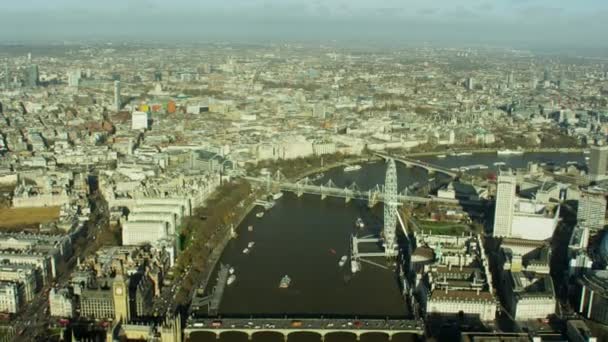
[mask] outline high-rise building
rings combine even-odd
[[[8,63],[5,63],[4,81],[5,89],[8,89],[10,86],[10,76]]]
[[[510,90],[511,89],[514,87],[514,75],[513,71],[511,71],[508,76],[507,79],[507,86]]]
[[[608,145],[595,145],[590,147],[590,156],[588,172],[589,176],[591,180],[599,180],[605,177],[608,164]]]
[[[114,109],[119,112],[122,106],[121,99],[121,94],[120,81],[116,80],[118,81],[114,81]]]
[[[602,189],[588,188],[582,190],[578,205],[577,218],[578,224],[583,227],[586,227],[592,230],[601,230],[604,226],[607,201],[606,200],[606,194]]]
[[[509,173],[502,172],[497,179],[497,188],[495,212],[493,236],[498,237],[509,237],[511,234],[511,230],[513,218],[514,207],[516,199],[516,177]]]
[[[536,89],[538,86],[538,80],[535,75],[531,80],[530,84],[530,88],[532,89]]]
[[[470,76],[467,80],[466,85],[468,90],[474,90],[474,79],[471,77]]]
[[[26,85],[29,87],[34,87],[38,86],[39,82],[39,70],[37,65],[36,64],[32,64],[30,65],[29,65],[26,71]]]
[[[74,88],[78,88],[80,81],[81,77],[81,73],[80,69],[76,69],[78,70],[75,70],[68,72],[68,84],[69,86]]]

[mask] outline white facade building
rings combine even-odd
[[[607,201],[606,200],[606,195],[603,190],[595,190],[592,188],[581,191],[578,207],[577,216],[577,220],[579,225],[587,227],[594,230],[601,230],[604,226]]]
[[[130,127],[134,130],[147,129],[149,128],[149,114],[145,112],[138,111],[134,111],[131,115],[132,123],[132,127]]]
[[[439,313],[446,314],[458,314],[461,312],[470,315],[477,315],[481,321],[490,321],[495,319],[496,309],[497,306],[494,297],[488,292],[462,291],[456,290],[452,291],[434,290],[428,299],[427,310],[427,314]]]
[[[513,218],[513,214],[516,197],[516,177],[510,174],[501,173],[498,177],[497,182],[497,189],[493,236],[506,237],[510,236]]]
[[[606,178],[606,172],[608,165],[608,145],[599,146],[595,145],[590,147],[589,171],[589,175],[590,179],[594,181],[599,180]]]
[[[64,317],[69,318],[73,317],[74,311],[73,303],[70,295],[68,289],[57,289],[53,288],[49,293],[49,303],[50,315],[54,317]]]
[[[123,245],[137,245],[147,243],[151,243],[161,239],[167,238],[167,224],[163,221],[137,221],[133,222],[125,222],[122,226],[122,241]]]
[[[18,311],[20,304],[18,290],[18,285],[14,283],[10,282],[0,282],[0,312],[11,313],[15,313]]]
[[[551,208],[543,204],[521,199],[516,200],[515,210],[513,214],[510,237],[532,240],[543,240],[550,239],[553,235],[558,223],[559,217],[560,206],[556,205],[555,207]]]

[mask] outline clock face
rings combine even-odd
[[[122,287],[118,287],[115,289],[115,293],[118,295],[122,295],[123,291]]]

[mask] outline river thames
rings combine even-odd
[[[238,237],[230,242],[224,251],[220,262],[235,267],[236,281],[226,288],[220,308],[221,316],[283,316],[292,317],[331,316],[384,318],[411,317],[400,290],[394,269],[362,264],[362,271],[352,275],[348,264],[340,268],[338,262],[341,256],[349,255],[350,237],[355,231],[354,222],[360,216],[366,224],[365,231],[357,233],[361,236],[378,233],[382,227],[382,204],[370,209],[365,202],[355,201],[346,204],[344,199],[328,198],[321,200],[319,196],[305,195],[299,198],[292,193],[286,193],[271,210],[266,211],[263,217],[257,218],[255,214],[264,210],[260,206],[251,211],[238,228]],[[574,161],[584,164],[584,155],[580,153],[528,153],[524,155],[504,157],[493,154],[481,154],[472,156],[422,157],[415,158],[450,168],[479,164],[486,164],[491,172],[497,168],[492,164],[499,161],[515,168],[525,167],[529,161],[561,165]],[[356,182],[360,189],[366,190],[384,182],[386,163],[380,161],[362,165],[363,169],[345,173],[342,167],[330,170],[318,182],[326,182],[330,178],[340,188]],[[412,184],[426,181],[428,172],[419,168],[408,168],[397,164],[399,191]],[[289,341],[313,342],[322,340],[318,334],[298,333],[289,335]],[[333,342],[357,341],[355,335],[345,333],[327,335],[324,341]],[[249,341],[247,335],[238,333],[226,333],[218,340],[225,342]],[[266,333],[254,334],[253,341],[284,341],[282,335]],[[217,341],[214,334],[197,333],[190,335],[190,341]],[[380,334],[370,334],[361,336],[361,341],[388,341],[387,337]],[[279,282],[284,275],[289,275],[293,281],[288,289],[279,289]],[[416,336],[398,333],[391,341],[416,341]],[[248,254],[242,253],[250,241],[256,243]],[[248,226],[253,226],[253,231],[248,231]]]

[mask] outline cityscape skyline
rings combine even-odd
[[[69,0],[47,2],[35,1],[3,3],[0,15],[0,41],[14,42],[20,40],[49,41],[98,39],[166,41],[212,41],[223,40],[261,42],[277,40],[320,42],[333,41],[364,43],[371,40],[382,45],[428,42],[438,44],[501,44],[533,48],[540,47],[607,48],[602,32],[608,31],[608,25],[603,19],[608,13],[608,4],[599,0],[559,3],[542,0],[529,1],[515,0],[487,1],[443,1],[430,4],[423,1],[387,1],[380,4],[368,1],[351,1],[307,2],[298,0],[286,1],[199,1],[185,0],[169,3],[151,0],[113,1],[101,3],[86,3]],[[34,24],[30,18],[37,18]]]

